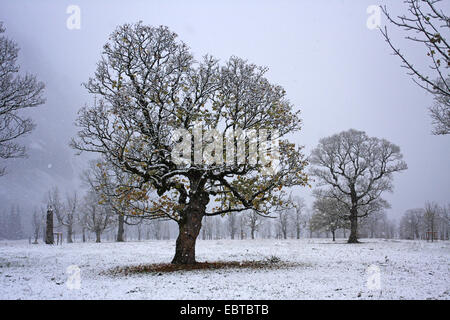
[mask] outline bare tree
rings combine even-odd
[[[420,45],[425,49],[424,56],[427,55],[429,63],[428,70],[420,70],[405,53],[401,52],[399,48],[395,46],[388,34],[387,26],[380,28],[382,35],[393,51],[402,61],[402,66],[408,70],[408,74],[412,76],[414,82],[434,96],[434,104],[430,109],[434,127],[433,134],[450,134],[450,79],[448,70],[450,66],[450,47],[447,38],[450,26],[450,18],[439,5],[443,3],[441,0],[405,0],[404,2],[408,8],[407,13],[394,18],[388,11],[386,6],[382,6],[382,11],[391,24],[406,31],[405,39]]]
[[[58,226],[55,227],[59,228],[62,226],[66,228],[67,232],[67,243],[73,243],[73,232],[75,224],[77,220],[78,200],[76,191],[71,195],[67,195],[65,203],[64,204],[60,196],[59,190],[57,187],[53,187],[47,194],[47,204],[51,206],[54,213],[58,222]]]
[[[348,220],[345,216],[345,212],[347,209],[343,204],[335,199],[331,198],[323,198],[318,196],[315,201],[313,205],[314,211],[310,221],[310,226],[311,230],[316,231],[324,230],[331,232],[332,236],[332,241],[335,241],[335,234],[337,229],[348,227]]]
[[[391,239],[396,237],[396,233],[395,230],[397,230],[395,221],[390,220],[384,211],[380,215],[379,223],[378,221],[377,226],[378,228],[377,233],[377,237],[381,237],[387,239]]]
[[[300,234],[301,228],[304,223],[304,218],[303,216],[306,206],[303,198],[295,196],[292,200],[293,204],[294,212],[294,221],[296,237],[298,239],[300,239]]]
[[[39,214],[36,208],[33,210],[32,221],[32,225],[33,235],[34,239],[33,244],[38,244],[38,238],[40,237],[41,233],[42,226],[43,222],[43,211],[41,207],[41,214]]]
[[[235,213],[231,213],[229,214],[228,215],[228,230],[230,234],[231,239],[234,239],[236,234],[238,230],[237,223],[237,218]]]
[[[64,208],[64,204],[62,201],[60,194],[59,188],[57,186],[53,186],[46,194],[44,200],[47,205],[51,207],[54,214],[59,222],[59,217],[63,217],[64,213],[63,214]],[[54,227],[58,228],[61,226],[56,226]]]
[[[224,231],[223,228],[222,218],[221,220],[220,217],[215,216],[214,218],[213,216],[214,222],[214,227],[215,239],[222,239]]]
[[[433,132],[434,134],[439,135],[450,134],[450,97],[446,96],[439,93],[436,93],[434,97],[434,104],[429,108],[431,115],[432,119],[432,123],[434,127]],[[436,82],[436,86],[443,87],[443,82],[439,80]],[[450,78],[447,78],[447,82],[450,82]]]
[[[439,207],[436,203],[428,202],[425,205],[425,209],[423,217],[424,218],[424,222],[427,234],[427,239],[431,239],[432,243],[436,238],[435,234],[436,232],[437,234],[440,217],[440,209]]]
[[[441,240],[449,240],[450,228],[450,204],[446,206],[444,204],[441,208],[440,215],[440,228]]]
[[[135,212],[162,218],[168,218],[177,222],[179,229],[173,264],[195,264],[195,243],[200,230],[203,217],[243,211],[251,209],[267,214],[284,187],[306,184],[305,165],[301,149],[287,140],[286,135],[300,130],[300,120],[282,87],[272,84],[265,78],[266,68],[259,67],[236,57],[230,58],[222,67],[217,60],[207,55],[200,63],[194,60],[186,45],[176,39],[176,35],[165,27],[155,28],[138,23],[121,25],[111,35],[100,60],[95,75],[85,86],[91,94],[102,97],[97,104],[80,109],[77,125],[80,129],[77,138],[72,141],[72,146],[81,151],[101,153],[110,164],[132,175],[123,201],[142,203]],[[205,155],[210,144],[194,144],[194,151],[182,166],[172,156],[181,138],[177,134],[182,128],[185,136],[190,136],[201,119],[204,131],[224,129],[221,135],[228,138],[237,128],[246,132],[263,128],[270,129],[271,140],[279,141],[279,160],[276,173],[267,175],[261,173],[268,168],[259,157],[256,162],[247,161],[243,164],[231,157],[225,163],[215,160],[211,163],[203,158],[198,164],[195,154]],[[207,211],[211,196],[217,196],[220,201],[211,211]],[[159,198],[152,202],[144,202],[149,193],[156,193]]]
[[[257,232],[258,231],[261,224],[261,216],[255,211],[251,211],[245,218],[245,222],[248,227],[249,226],[251,239],[255,239],[255,232]]]
[[[60,226],[66,227],[67,231],[67,242],[72,244],[73,240],[73,233],[75,224],[77,220],[78,203],[76,190],[72,195],[67,195],[65,203],[60,200],[59,192],[56,186],[53,190],[49,191],[48,196],[48,204],[52,206],[54,212],[58,222]]]
[[[125,241],[125,225],[131,225],[133,226],[140,225],[144,219],[149,220],[154,219],[154,215],[146,215],[136,214],[135,208],[129,204],[131,203],[121,200],[128,195],[119,191],[123,186],[127,186],[129,179],[132,179],[130,175],[124,172],[104,161],[97,159],[89,162],[88,168],[82,173],[81,178],[84,183],[88,187],[100,197],[100,202],[108,205],[115,214],[115,218],[114,222],[117,226],[117,234],[116,241],[121,242]],[[145,201],[149,200],[147,197]]]
[[[43,96],[44,84],[37,81],[35,75],[26,74],[25,76],[17,75],[20,67],[16,65],[19,49],[16,43],[3,35],[5,30],[1,21],[0,23],[0,158],[5,159],[22,157],[26,156],[25,147],[15,142],[16,139],[31,132],[35,126],[30,118],[24,118],[21,114],[22,110],[38,106],[45,102]],[[0,176],[6,173],[6,169],[0,167]]]
[[[67,242],[72,244],[73,240],[73,233],[75,224],[77,220],[78,209],[78,198],[76,190],[72,195],[67,195],[66,200],[65,213],[64,218],[61,219],[61,223],[67,227]]]
[[[411,209],[406,211],[401,218],[399,226],[399,234],[402,239],[425,239],[434,241],[439,238],[443,240],[448,240],[449,236],[450,226],[449,215],[448,217],[449,209],[445,205],[441,206],[433,202],[427,202],[424,208]]]
[[[381,230],[380,225],[385,220],[386,216],[385,212],[380,210],[380,211],[373,212],[373,213],[363,218],[362,224],[366,226],[368,233],[368,237],[373,238],[378,237],[379,235],[379,231]]]
[[[242,215],[240,215],[239,218],[239,229],[240,239],[242,240],[246,238],[246,231],[245,233],[246,222],[245,217]]]
[[[99,243],[101,242],[101,235],[104,231],[108,229],[113,221],[114,217],[114,213],[112,212],[111,208],[106,205],[101,203],[100,197],[94,192],[90,191],[84,198],[83,208],[83,212],[87,229],[95,233],[96,237],[96,242]]]
[[[318,189],[322,196],[337,200],[346,207],[351,225],[351,230],[348,243],[358,243],[358,219],[389,205],[380,196],[385,191],[392,191],[393,173],[407,169],[407,165],[402,159],[400,148],[386,140],[367,136],[365,132],[351,129],[320,140],[319,145],[311,152],[310,163],[314,165],[310,173],[317,178],[319,187],[327,187],[323,189]]]
[[[283,239],[287,239],[288,229],[290,219],[291,215],[291,208],[282,207],[282,208],[277,209],[276,211],[278,214],[278,226],[281,236],[282,234]]]
[[[157,240],[161,240],[162,236],[162,221],[160,220],[154,220],[150,222],[150,227],[153,237]]]
[[[203,223],[202,227],[203,231],[203,240],[212,240],[213,238],[213,221],[211,217],[205,216],[203,219]]]
[[[87,229],[88,231],[87,222],[87,216],[85,212],[82,212],[83,210],[81,207],[80,214],[78,214],[78,220],[77,222],[80,227],[81,227],[82,240],[83,244],[87,239],[86,234]]]
[[[421,238],[421,230],[423,222],[424,209],[420,208],[410,209],[405,212],[402,217],[400,221],[401,236],[404,238],[410,239],[412,240]]]

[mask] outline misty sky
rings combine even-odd
[[[284,87],[292,103],[302,111],[303,129],[294,139],[297,143],[305,146],[306,155],[317,143],[320,138],[351,128],[366,131],[368,135],[386,139],[400,146],[409,169],[395,176],[395,193],[384,195],[393,207],[387,211],[390,217],[397,218],[408,208],[422,207],[428,199],[443,204],[450,201],[450,136],[431,136],[431,121],[427,109],[432,103],[432,97],[417,86],[400,66],[399,58],[393,55],[379,32],[366,27],[368,5],[385,3],[370,1],[114,1],[74,1],[1,0],[0,5],[0,19],[6,28],[6,35],[16,41],[21,49],[19,59],[22,72],[33,73],[46,84],[46,104],[28,112],[37,124],[36,130],[21,141],[29,147],[29,158],[7,161],[8,174],[0,178],[0,211],[17,202],[25,211],[35,206],[42,206],[45,191],[55,184],[65,191],[80,188],[79,174],[87,158],[77,157],[67,143],[76,133],[74,122],[78,109],[91,99],[81,85],[93,74],[104,43],[118,24],[141,21],[150,25],[166,25],[189,45],[196,58],[208,53],[224,61],[234,54],[251,62],[269,67],[268,79]],[[401,34],[390,27],[390,33],[417,66],[425,66],[423,48],[401,40]],[[81,30],[68,30],[66,8],[73,4],[81,8]],[[394,14],[406,9],[400,1],[387,1],[388,6]],[[310,189],[296,188],[295,192],[311,202]],[[446,2],[446,11],[450,10],[450,2]]]

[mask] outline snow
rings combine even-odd
[[[115,267],[149,263],[171,262],[175,241],[151,241],[116,243],[66,243],[60,246],[32,245],[25,241],[0,241],[0,299],[445,299],[450,300],[450,241],[431,242],[399,240],[363,239],[364,243],[350,246],[341,238],[334,244],[328,239],[268,240],[198,240],[196,249],[198,261],[262,260],[275,256],[296,266],[277,269],[242,269],[182,271],[164,274],[111,275],[104,272]],[[66,271],[72,265],[79,266],[81,273],[80,290],[70,286],[72,279],[68,280],[75,267]],[[373,276],[372,271],[380,270],[379,287],[368,285],[368,279]]]

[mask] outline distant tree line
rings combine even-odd
[[[433,241],[438,239],[443,240],[448,240],[450,232],[450,204],[446,206],[440,206],[435,203],[429,202],[422,208],[410,209],[405,212],[402,217],[399,224],[399,237],[412,240],[419,239],[424,239]]]
[[[291,201],[296,202],[295,206],[275,211],[268,217],[260,216],[255,213],[234,213],[224,216],[204,217],[199,238],[205,240],[232,239],[236,240],[253,239],[278,239],[329,238],[330,240],[347,238],[350,233],[350,225],[345,216],[345,209],[334,205],[330,200],[316,199],[310,209],[301,197],[293,197]],[[66,242],[119,241],[167,240],[176,238],[179,229],[173,221],[149,220],[136,217],[125,217],[126,223],[120,227],[119,215],[97,198],[91,192],[79,200],[74,194],[61,201],[57,187],[46,194],[48,205],[53,205],[55,219],[54,232],[62,232]],[[370,238],[424,240],[449,240],[450,232],[449,205],[439,205],[429,201],[424,207],[407,210],[398,221],[389,218],[383,209],[360,219],[358,234],[358,238]],[[10,210],[0,212],[0,239],[18,240],[28,238],[35,243],[44,242],[45,228],[45,206],[34,210],[28,221],[21,222],[23,215],[18,206],[12,206]],[[32,227],[27,229],[27,222]],[[31,230],[30,234],[23,230]]]

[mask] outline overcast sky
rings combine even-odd
[[[427,109],[432,103],[432,97],[412,82],[377,30],[369,30],[366,25],[369,15],[366,11],[369,5],[384,3],[371,1],[106,1],[74,1],[1,0],[0,5],[0,19],[6,28],[6,35],[16,41],[21,48],[19,60],[22,72],[35,73],[46,85],[46,104],[29,113],[35,120],[37,127],[33,133],[22,140],[29,148],[29,158],[7,162],[8,174],[0,178],[0,200],[3,208],[17,202],[25,211],[35,205],[41,206],[44,192],[54,184],[66,191],[80,187],[79,172],[85,162],[85,158],[76,157],[75,152],[68,147],[69,140],[77,132],[74,123],[78,109],[91,99],[80,84],[92,76],[104,43],[118,24],[141,21],[150,25],[166,25],[189,45],[196,58],[208,53],[222,60],[234,55],[247,59],[251,62],[269,67],[268,79],[284,87],[292,103],[302,111],[303,129],[294,139],[297,143],[305,146],[306,153],[316,146],[320,138],[351,128],[366,131],[368,135],[386,139],[400,146],[409,169],[395,176],[395,192],[384,196],[392,205],[387,214],[396,219],[407,209],[421,207],[429,200],[443,204],[450,201],[450,136],[431,136],[431,122]],[[424,66],[425,60],[421,48],[401,41],[401,34],[391,28],[392,37],[399,42],[417,66]],[[81,10],[81,30],[69,30],[66,26],[67,15],[66,10],[69,5],[78,5]],[[406,10],[401,1],[387,1],[388,8],[396,14]],[[310,190],[298,188],[294,191],[311,202]],[[450,10],[448,1],[446,11]]]

